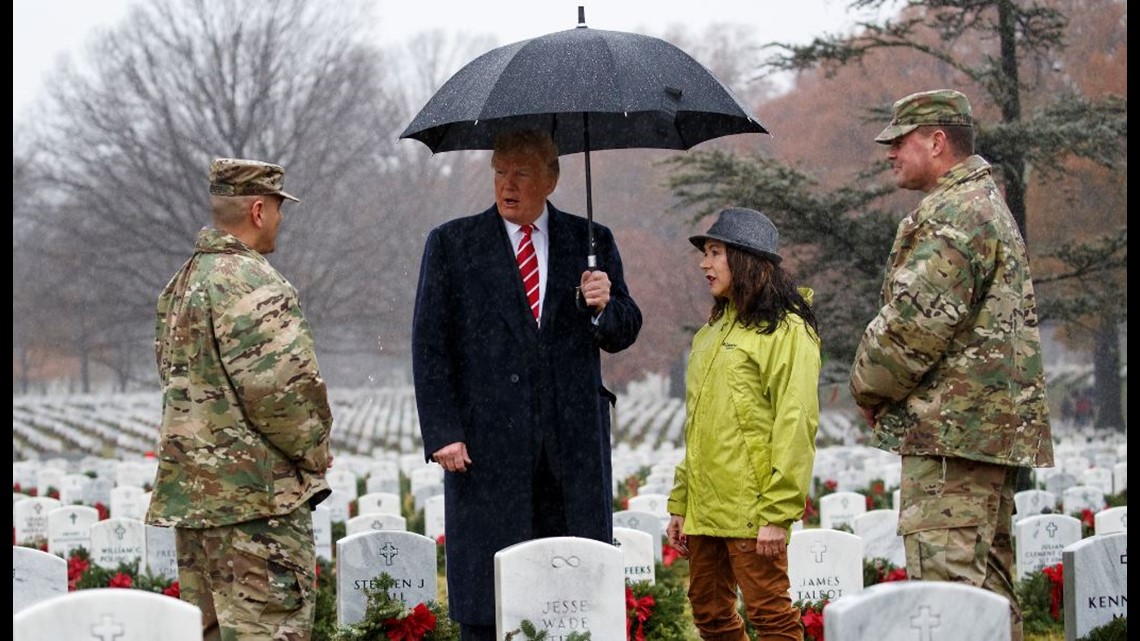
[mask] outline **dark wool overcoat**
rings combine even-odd
[[[465,473],[445,473],[445,522],[449,610],[451,617],[464,624],[494,625],[494,553],[508,546],[533,538],[532,484],[539,453],[543,446],[562,491],[567,520],[566,535],[612,542],[612,491],[610,411],[614,396],[603,386],[599,351],[618,352],[634,343],[642,323],[641,313],[626,287],[621,260],[612,233],[603,225],[593,224],[598,266],[611,280],[611,300],[595,324],[592,312],[576,304],[576,289],[586,268],[587,220],[559,211],[547,202],[549,214],[547,283],[538,324],[529,309],[510,239],[496,207],[476,215],[447,222],[430,232],[423,255],[413,323],[413,370],[419,420],[426,458],[450,443],[465,441],[472,462]]]

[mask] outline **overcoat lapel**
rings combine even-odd
[[[564,301],[574,301],[574,289],[580,284],[580,270],[578,264],[578,255],[585,250],[578,248],[579,253],[575,253],[575,239],[566,219],[566,215],[548,203],[549,223],[547,285],[543,301],[541,330],[553,327],[558,313],[567,313],[562,308]]]
[[[537,340],[537,327],[530,312],[517,264],[513,257],[513,248],[497,209],[493,207],[480,216],[477,233],[472,240],[469,269],[473,270],[473,277],[480,285],[482,291],[470,295],[482,295],[487,303],[497,309],[518,339],[533,342]]]

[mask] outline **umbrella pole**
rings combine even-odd
[[[583,112],[583,126],[584,148],[586,200],[588,249],[587,266],[591,271],[597,268],[597,264],[593,231],[592,196],[590,154],[589,127],[588,113]]]

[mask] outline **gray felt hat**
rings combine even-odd
[[[782,259],[777,250],[779,234],[775,226],[764,214],[751,209],[732,208],[721,211],[718,218],[705,234],[690,236],[689,241],[699,249],[703,250],[705,241],[710,240],[717,240],[732,246],[779,263]]]

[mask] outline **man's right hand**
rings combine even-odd
[[[465,442],[454,442],[440,449],[433,453],[432,459],[440,465],[445,471],[456,472],[466,472],[468,464],[473,463],[468,455]]]

